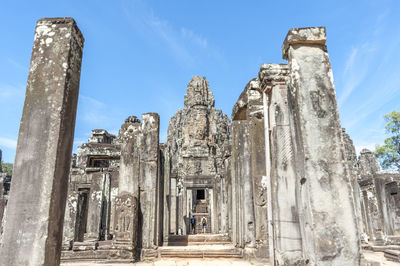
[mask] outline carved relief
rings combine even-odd
[[[133,240],[133,236],[135,235],[137,227],[136,225],[137,221],[137,215],[138,207],[137,198],[130,194],[126,193],[116,197],[114,207],[115,205],[115,235],[117,240]]]

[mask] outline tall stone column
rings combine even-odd
[[[155,113],[142,114],[142,129],[141,144],[140,167],[140,177],[139,181],[140,193],[140,208],[142,216],[142,249],[153,249],[157,238],[158,219],[156,214],[157,208],[157,190],[158,186],[157,181],[158,181],[159,153],[159,115]],[[144,256],[148,256],[146,254],[142,253]]]
[[[2,245],[0,255],[0,264],[6,266],[19,265],[59,265],[61,248],[63,223],[66,200],[76,114],[79,86],[82,52],[84,39],[74,20],[70,18],[45,18],[39,20],[37,24],[23,112],[21,120],[14,170]]]
[[[346,159],[350,173],[350,178],[353,195],[355,209],[355,213],[357,221],[358,231],[360,235],[361,242],[367,242],[367,238],[362,221],[361,204],[361,190],[358,182],[357,159],[356,151],[352,141],[350,137],[346,132],[344,128],[342,128],[342,136],[343,136]]]
[[[288,102],[288,88],[286,84],[286,79],[288,75],[288,66],[284,64],[263,64],[260,69],[259,76],[263,92],[268,87],[272,88],[270,95],[269,109],[271,157],[271,173],[272,217],[274,236],[275,259],[279,265],[297,265],[301,263],[302,259],[302,247],[300,230],[296,198],[296,186],[299,182],[296,175],[293,145],[293,138],[291,133],[290,116]]]
[[[233,121],[232,126],[232,147],[234,147],[232,151],[232,214],[233,218],[232,231],[234,244],[240,247],[255,247],[255,220],[253,200],[253,191],[251,169],[251,157],[249,133],[249,122],[243,120],[241,121]]]
[[[292,93],[293,101],[289,105],[295,116],[294,123],[296,130],[296,148],[298,199],[302,237],[303,255],[310,265],[360,265],[360,246],[357,229],[350,175],[348,167],[344,159],[344,149],[332,73],[329,58],[325,44],[326,36],[325,28],[310,28],[290,29],[282,47],[283,58],[288,60],[290,76],[289,85]]]
[[[139,119],[135,116],[129,116],[122,125],[118,135],[121,139],[121,155],[120,164],[119,187],[119,195],[123,192],[131,193],[136,199],[139,195],[139,168],[140,160],[139,162],[140,155],[139,144],[139,136],[141,133],[141,124]]]

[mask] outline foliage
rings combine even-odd
[[[387,122],[385,127],[386,131],[390,136],[384,140],[384,145],[376,145],[376,149],[375,154],[376,157],[380,163],[383,169],[395,169],[400,172],[400,112],[393,111],[389,114],[386,114],[384,117]]]
[[[13,166],[13,164],[11,163],[5,163],[1,162],[2,170],[2,172],[7,173],[7,175],[12,176]]]

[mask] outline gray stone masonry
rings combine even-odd
[[[291,94],[289,103],[290,111],[294,114],[293,125],[296,131],[296,141],[295,145],[297,180],[300,184],[297,193],[297,199],[302,240],[303,255],[305,260],[310,265],[360,265],[360,244],[351,183],[351,178],[347,163],[344,158],[345,154],[331,67],[325,43],[326,39],[325,28],[321,27],[290,29],[282,48],[283,58],[288,60],[289,72],[289,85]]]
[[[21,121],[14,167],[14,172],[0,253],[0,265],[4,266],[41,265],[59,265],[61,249],[63,222],[71,158],[80,76],[82,53],[84,39],[74,20],[70,18],[44,18],[37,22],[23,112]]]
[[[288,66],[283,64],[262,64],[259,75],[262,90],[265,91],[267,87],[271,87],[269,106],[269,110],[271,154],[271,175],[272,211],[272,221],[274,226],[275,258],[279,265],[297,265],[302,262],[302,245],[296,199],[296,186],[300,184],[296,176],[293,146],[294,139],[291,133],[290,123],[290,119],[293,114],[289,112],[288,101],[288,88],[286,84],[286,79],[288,75]]]
[[[156,245],[158,223],[161,222],[157,216],[157,199],[159,154],[159,115],[156,113],[147,113],[142,115],[141,142],[140,149],[140,175],[139,179],[140,197],[139,195],[140,210],[142,219],[141,228],[142,240],[141,247],[144,249],[153,249]]]

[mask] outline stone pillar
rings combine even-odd
[[[302,246],[296,198],[296,186],[299,182],[296,175],[293,145],[293,138],[291,133],[290,116],[288,104],[288,88],[286,84],[286,79],[288,75],[288,66],[283,64],[263,64],[260,69],[259,76],[263,92],[268,87],[272,88],[269,105],[270,136],[271,154],[271,179],[272,217],[274,237],[275,260],[281,265],[297,265],[301,263],[302,259]]]
[[[267,190],[265,185],[263,185],[263,179],[266,174],[265,145],[265,135],[263,113],[259,105],[261,97],[260,92],[260,84],[258,80],[254,80],[249,83],[249,89],[247,94],[248,98],[247,115],[247,119],[249,122],[249,132],[251,167],[251,174],[253,189],[253,194],[255,222],[254,228],[258,249],[261,250],[261,245],[265,246],[263,251],[259,252],[258,256],[268,257],[268,253],[266,248],[268,240],[268,222],[266,218],[268,213],[267,202]]]
[[[364,227],[362,222],[361,205],[361,190],[358,182],[357,159],[356,151],[352,141],[350,137],[346,132],[344,128],[342,128],[342,134],[344,143],[345,153],[345,158],[348,165],[350,172],[350,178],[353,195],[355,209],[355,213],[357,221],[358,231],[359,232],[361,241],[368,242],[366,234],[364,231]]]
[[[137,252],[140,244],[139,241],[139,198],[140,154],[140,146],[141,124],[139,119],[135,116],[129,116],[121,126],[119,134],[121,145],[120,169],[119,173],[118,194],[114,200],[114,232],[116,245],[122,250],[131,255],[131,258],[135,258],[138,256]]]
[[[140,208],[142,216],[142,226],[141,230],[142,234],[142,249],[150,249],[154,248],[157,237],[158,220],[157,213],[157,189],[159,159],[159,115],[155,113],[142,114],[142,126],[140,162],[140,177],[139,181],[140,193]]]
[[[370,241],[372,241],[374,245],[384,245],[385,243],[386,236],[383,229],[384,223],[382,213],[380,210],[375,183],[375,179],[379,172],[380,172],[380,168],[372,152],[367,149],[363,149],[360,154],[358,162],[359,182],[360,188],[362,192],[363,216],[364,227]]]
[[[79,86],[82,52],[84,39],[75,22],[72,18],[45,18],[39,20],[37,24],[23,112],[20,127],[11,189],[0,255],[0,264],[6,266],[19,265],[59,265],[61,248],[63,223],[66,200],[76,114]]]
[[[177,185],[177,181],[176,177],[171,177],[170,180],[170,215],[169,219],[170,227],[170,234],[177,234],[178,230],[177,222],[178,210],[178,204]]]
[[[295,114],[296,140],[296,152],[298,183],[298,199],[304,259],[311,265],[360,265],[360,246],[354,207],[353,196],[350,181],[350,173],[344,158],[344,148],[333,80],[332,72],[327,51],[325,44],[326,38],[325,28],[310,28],[290,29],[282,47],[283,58],[288,60],[290,76],[289,86],[293,95],[293,102],[290,111]]]
[[[358,162],[358,168],[361,181],[362,180],[370,178],[373,178],[376,174],[380,172],[380,167],[374,155],[371,151],[367,149],[363,149],[362,151],[361,149],[360,156]]]
[[[68,195],[67,197],[65,213],[64,217],[63,230],[63,249],[67,249],[66,250],[70,249],[70,248],[75,237],[75,226],[78,207],[78,203],[79,193],[75,191],[71,191],[71,187]]]
[[[171,195],[171,190],[170,186],[171,182],[170,175],[170,168],[168,152],[168,147],[164,144],[161,146],[160,144],[161,156],[160,160],[161,174],[163,177],[163,191],[164,189],[163,196],[163,242],[168,242],[168,236],[170,233],[171,223],[170,225],[171,209],[171,202],[172,204]]]
[[[125,192],[130,193],[137,198],[139,195],[139,163],[140,153],[138,139],[141,132],[141,124],[139,119],[135,116],[129,116],[122,125],[118,135],[121,139],[121,155],[120,164],[119,193]]]
[[[250,150],[249,129],[249,121],[233,121],[232,126],[232,147],[234,147],[232,151],[232,172],[233,190],[232,194],[233,200],[232,206],[233,212],[233,242],[240,247],[255,247],[255,221],[253,199],[253,188],[252,183]]]

